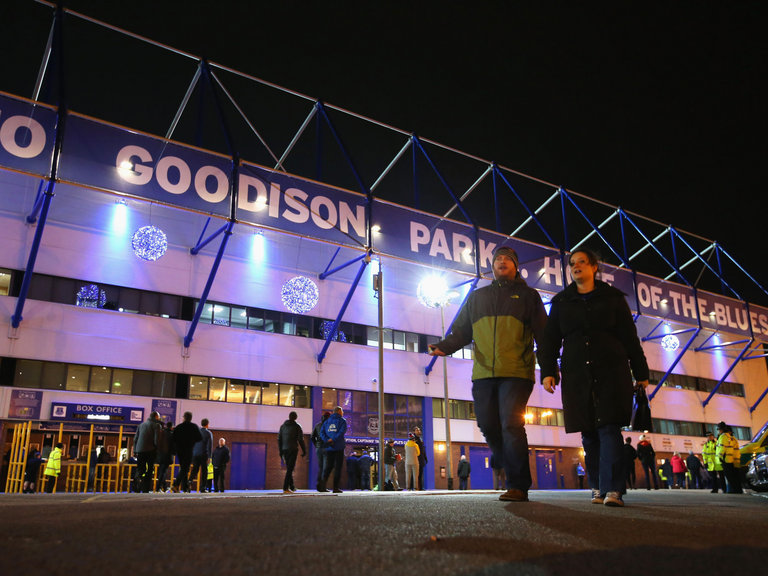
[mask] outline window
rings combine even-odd
[[[206,306],[206,313],[210,309],[212,316],[212,322],[214,325],[225,326],[230,326],[230,307],[220,304],[210,304]]]
[[[262,383],[262,405],[269,405],[276,406],[280,404],[278,402],[279,398],[279,387],[277,383]]]
[[[42,379],[43,363],[39,361],[27,360],[17,360],[16,367],[16,372],[13,383],[15,386],[27,388],[40,388],[42,384]]]
[[[112,393],[119,394],[128,395],[132,394],[133,372],[132,370],[122,369],[113,369],[112,374],[112,385],[111,387]]]
[[[294,398],[294,387],[290,385],[278,385],[279,395],[279,405],[284,406],[293,406]]]
[[[189,399],[196,400],[208,400],[208,378],[206,377],[190,376]]]
[[[10,291],[11,274],[11,270],[0,268],[0,295],[8,295]]]
[[[254,404],[261,404],[261,385],[245,385],[245,394],[244,399],[245,403]]]
[[[90,367],[90,391],[93,392],[109,393],[111,386],[111,369],[104,367]]]
[[[244,393],[245,389],[245,383],[240,380],[229,380],[227,387],[226,401],[229,403],[243,403],[245,397]]]
[[[68,365],[67,369],[66,384],[66,390],[71,391],[88,391],[89,367],[80,365]]]
[[[223,402],[226,400],[227,386],[227,381],[226,379],[211,377],[209,380],[208,399],[214,401],[219,401]]]
[[[247,328],[248,324],[247,320],[246,309],[241,307],[231,307],[231,318],[230,322],[232,327],[241,328]]]

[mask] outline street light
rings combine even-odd
[[[417,289],[417,296],[421,304],[429,308],[440,308],[441,316],[441,334],[445,337],[444,307],[450,303],[451,299],[458,295],[457,292],[449,290],[444,278],[437,276],[430,276],[420,282]],[[450,413],[447,368],[447,358],[443,355],[444,410],[447,462],[447,486],[449,490],[453,489],[450,425]]]

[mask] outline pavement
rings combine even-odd
[[[440,575],[579,575],[730,574],[765,574],[768,561],[768,497],[760,494],[728,495],[692,490],[632,490],[625,496],[626,508],[615,508],[591,504],[588,490],[530,491],[530,503],[499,502],[497,491],[353,492],[326,495],[304,490],[288,496],[279,491],[238,491],[219,494],[0,494],[0,575],[180,575],[184,574],[251,575]]]

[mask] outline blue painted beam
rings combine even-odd
[[[327,337],[324,345],[317,357],[318,363],[321,364],[325,357],[331,342],[337,333],[339,325],[355,291],[362,277],[363,273],[370,261],[370,255],[368,252],[362,263],[338,314]]]
[[[224,235],[215,259],[203,292],[199,301],[196,311],[189,329],[184,339],[184,347],[188,349],[191,344],[204,307],[207,301],[213,282],[215,278],[224,253],[229,239],[232,234],[232,230],[234,226],[234,221],[229,221],[224,230]]]
[[[740,353],[734,361],[729,367],[724,374],[720,380],[702,404],[705,408],[711,399],[728,376],[735,367],[741,360],[744,355],[754,341],[754,338],[749,340],[748,344],[744,347]]]

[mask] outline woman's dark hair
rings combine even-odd
[[[577,253],[581,253],[585,254],[587,258],[590,265],[597,266],[595,277],[597,280],[600,276],[601,270],[600,262],[600,258],[598,254],[594,251],[588,248],[580,247],[572,251],[568,260],[568,264],[570,265],[570,261],[573,256]]]

